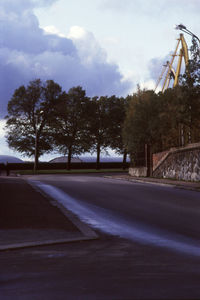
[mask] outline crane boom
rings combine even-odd
[[[164,70],[162,70],[162,72],[157,82],[155,90],[156,90],[161,81],[164,74],[166,70],[167,70],[162,87],[162,92],[164,92],[169,86],[171,79],[173,79],[174,80],[173,87],[177,86],[179,82],[179,76],[180,76],[182,61],[184,57],[185,67],[186,67],[188,63],[189,59],[187,43],[186,42],[183,34],[181,33],[176,46],[174,53],[172,54],[172,58],[170,62],[167,62],[167,63]],[[175,68],[173,67],[174,61],[176,56],[179,56],[178,62]],[[181,48],[178,55],[178,51],[180,44],[181,46]]]

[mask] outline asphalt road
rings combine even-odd
[[[200,299],[200,196],[198,192],[182,190],[171,187],[167,187],[108,179],[98,176],[48,176],[29,177],[31,184],[60,201],[87,223],[98,231],[100,239],[95,241],[18,250],[0,253],[1,274],[0,279],[0,299],[65,299],[86,300],[101,299],[105,300],[146,299]]]
[[[182,252],[199,255],[200,239],[200,196],[199,192],[178,189],[173,187],[166,187],[150,184],[132,183],[125,181],[115,180],[97,176],[60,176],[55,179],[55,176],[38,177],[40,183],[39,188],[63,203],[68,208],[78,215],[82,220],[87,222],[94,227],[107,233],[112,234],[146,243],[157,244],[159,247],[163,245],[172,249]]]

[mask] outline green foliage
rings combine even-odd
[[[43,154],[52,151],[52,137],[49,133],[49,120],[61,93],[61,87],[57,84],[50,80],[43,83],[39,78],[38,80],[31,81],[27,87],[23,86],[17,88],[8,104],[8,112],[6,126],[7,134],[6,136],[9,147],[28,156],[32,156],[35,154],[36,136],[37,134],[37,152],[36,154],[37,158]]]
[[[183,146],[188,143],[200,142],[200,121],[199,117],[200,113],[200,49],[196,39],[193,39],[191,50],[191,58],[187,66],[185,74],[181,78],[181,84],[173,89],[167,89],[164,93],[160,93],[157,95],[151,91],[142,91],[138,88],[138,92],[127,98],[129,104],[123,130],[124,143],[136,162],[139,158],[141,152],[144,156],[144,144],[151,144],[153,152],[165,150],[171,147]]]
[[[152,145],[154,151],[159,149],[160,143],[159,120],[160,107],[159,102],[158,96],[152,91],[145,91],[138,90],[138,92],[127,98],[129,103],[126,117],[124,125],[123,132],[124,143],[132,157],[135,161],[139,159],[138,157],[140,153],[143,153],[145,144],[149,144]]]
[[[191,49],[191,57],[185,73],[182,77],[180,85],[172,89],[168,89],[163,93],[156,94],[149,90],[139,90],[125,99],[114,96],[107,96],[88,98],[85,91],[79,86],[71,88],[67,93],[62,91],[61,87],[52,80],[44,82],[39,79],[30,82],[27,87],[23,86],[17,88],[8,104],[8,113],[6,126],[7,130],[7,140],[9,147],[28,156],[36,154],[37,158],[45,153],[56,150],[68,156],[68,168],[70,170],[71,156],[87,152],[97,152],[97,169],[99,165],[101,152],[110,148],[123,155],[125,159],[127,150],[136,161],[140,160],[141,153],[144,157],[144,148],[145,144],[151,145],[153,153],[174,147],[200,141],[200,50],[194,38]]]
[[[68,169],[70,169],[71,157],[76,154],[80,154],[90,149],[89,148],[88,122],[87,122],[89,111],[89,99],[86,97],[85,92],[79,85],[78,87],[74,87],[69,90],[68,93],[63,93],[53,119],[51,122],[51,129],[53,133],[54,140],[54,144],[60,153],[68,154]]]
[[[190,47],[191,58],[189,61],[185,74],[181,78],[181,84],[180,89],[181,87],[182,96],[181,103],[183,108],[182,111],[182,122],[184,129],[185,143],[192,143],[200,141],[200,122],[199,118],[200,110],[200,46],[198,40],[193,37],[191,49]]]
[[[7,140],[9,147],[28,156],[37,155],[36,159],[43,154],[55,150],[68,156],[68,168],[70,168],[71,158],[73,155],[80,154],[84,152],[97,151],[97,163],[99,163],[101,150],[105,150],[109,147],[121,153],[124,151],[121,132],[123,123],[125,116],[125,99],[114,96],[110,97],[95,97],[91,99],[87,98],[85,92],[80,86],[71,88],[68,93],[62,92],[61,87],[52,81],[47,81],[43,84],[39,79],[29,83],[27,87],[22,86],[17,89],[8,104],[7,129]]]
[[[186,72],[181,77],[181,85],[186,86],[189,88],[191,88],[200,84],[200,46],[198,41],[194,38],[192,40],[192,45],[190,49],[191,57],[188,64],[186,68]]]
[[[97,97],[93,97],[90,102],[89,117],[88,122],[89,120],[90,143],[90,148],[92,152],[97,152],[97,168],[99,168],[100,154],[102,150],[106,150],[109,145],[110,138],[108,133],[109,133],[108,129],[110,124],[109,105],[109,99],[107,96],[103,96],[99,98]]]
[[[165,150],[174,147],[180,146],[180,125],[182,121],[182,115],[181,113],[183,109],[181,101],[182,99],[182,95],[181,91],[179,87],[172,89],[167,89],[164,93],[160,93],[158,96],[159,106],[160,106],[159,111],[159,123],[160,145],[160,150]]]
[[[127,104],[127,100],[121,97],[121,98],[115,97],[117,96],[113,96],[108,99],[109,113],[109,118],[110,120],[108,130],[109,137],[110,141],[109,144],[110,148],[114,150],[118,153],[123,155],[126,151],[126,150],[124,146],[122,135],[122,130],[126,114]]]

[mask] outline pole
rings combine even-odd
[[[35,147],[34,162],[34,174],[36,173],[37,169],[37,154],[38,148],[37,150],[38,146],[38,132],[37,128],[38,122],[38,116],[36,116],[35,119]]]

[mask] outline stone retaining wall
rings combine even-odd
[[[133,176],[134,177],[146,177],[147,175],[147,167],[130,167],[129,170],[129,175]]]
[[[194,181],[200,181],[200,143],[195,143],[197,144],[191,144],[187,146],[178,148],[171,148],[166,156],[164,160],[161,160],[160,165],[159,163],[153,172],[153,177],[166,178],[170,178],[179,180]]]
[[[158,166],[159,164],[160,166],[161,162],[165,160],[168,155],[170,151],[171,150],[166,150],[168,151],[165,151],[153,154],[152,161],[153,159],[153,170],[155,170]]]

